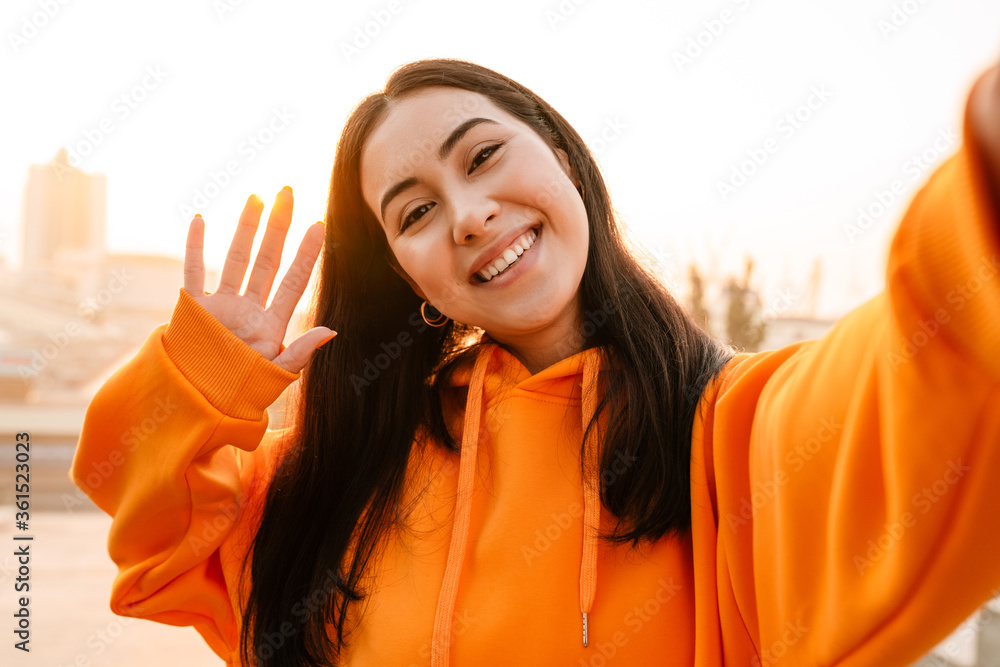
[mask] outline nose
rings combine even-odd
[[[454,242],[458,245],[468,244],[484,233],[488,224],[499,214],[499,205],[494,199],[487,197],[480,193],[471,192],[456,198],[452,201],[453,213],[453,234]]]

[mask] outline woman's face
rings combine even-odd
[[[444,86],[425,88],[395,103],[364,145],[361,162],[362,195],[381,224],[393,253],[415,291],[449,318],[483,328],[497,340],[523,340],[542,333],[572,332],[579,318],[578,292],[588,253],[588,221],[577,183],[564,151],[554,152],[537,133],[478,93]]]

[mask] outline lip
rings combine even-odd
[[[485,267],[493,260],[500,255],[503,250],[512,245],[515,240],[535,227],[540,227],[542,223],[534,222],[526,225],[500,238],[479,255],[473,264],[473,268],[468,275],[468,281],[475,284],[481,284],[481,281],[477,280],[476,274]]]

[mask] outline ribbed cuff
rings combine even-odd
[[[301,375],[287,371],[267,359],[245,343],[200,306],[183,287],[162,340],[165,351],[180,371],[206,398],[214,407],[233,418],[258,421],[286,387]]]

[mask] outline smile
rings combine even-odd
[[[533,245],[537,237],[537,232],[532,228],[516,239],[496,257],[475,274],[482,282],[490,282],[494,277],[503,273],[511,266],[517,263],[522,255]]]

